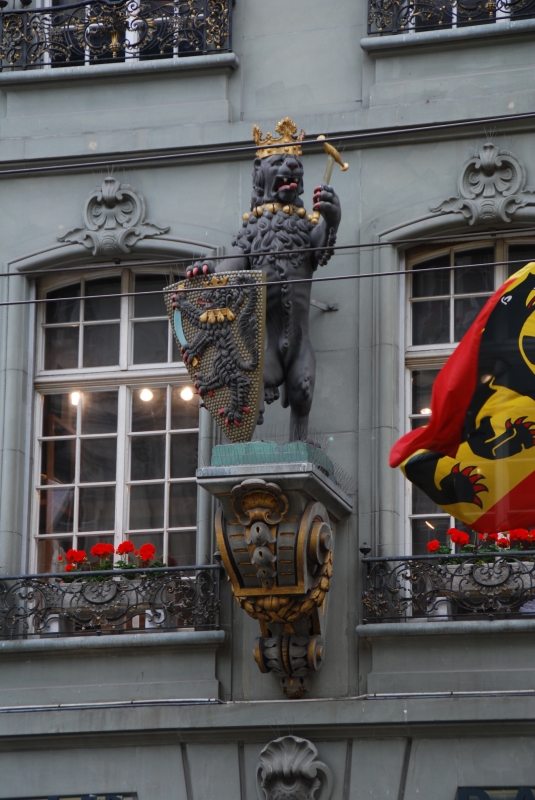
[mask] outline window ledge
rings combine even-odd
[[[225,643],[226,635],[224,630],[204,631],[163,632],[128,634],[63,637],[59,638],[48,636],[41,639],[11,640],[0,641],[0,655],[24,654],[37,652],[46,653],[93,651],[146,648],[183,649],[204,647],[219,648]]]
[[[535,633],[535,618],[523,620],[480,620],[449,622],[443,621],[430,621],[426,619],[421,622],[407,623],[402,622],[386,623],[361,624],[356,627],[357,634],[361,638],[372,638],[445,635],[471,635],[478,634],[482,635],[512,633]]]
[[[412,33],[375,35],[360,39],[360,47],[371,56],[377,58],[400,54],[414,48],[432,50],[438,45],[455,47],[468,42],[490,42],[494,40],[513,35],[518,36],[532,34],[535,30],[535,19],[507,21],[490,24],[469,26],[464,28],[448,29]]]
[[[131,60],[114,64],[104,64],[85,67],[60,67],[53,69],[39,69],[15,72],[0,72],[0,87],[12,85],[19,86],[66,81],[92,81],[100,79],[119,78],[130,76],[149,76],[170,73],[189,73],[208,70],[227,71],[235,69],[239,66],[239,60],[236,54],[231,52],[193,56],[151,61],[143,61]]]

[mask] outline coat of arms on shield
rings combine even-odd
[[[237,271],[205,276],[200,276],[165,287],[170,293],[165,295],[167,309],[186,367],[205,406],[232,443],[250,441],[257,422],[262,390],[266,297],[265,286],[257,285],[266,281],[262,271]]]

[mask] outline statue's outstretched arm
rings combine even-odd
[[[311,235],[311,242],[313,247],[322,248],[328,247],[328,250],[323,250],[316,254],[316,261],[318,266],[324,266],[333,254],[333,250],[329,249],[336,243],[336,235],[341,219],[341,210],[340,201],[337,194],[331,186],[327,184],[322,184],[314,189],[314,204],[313,209],[320,212],[321,216],[321,221],[313,229]]]
[[[210,260],[201,260],[187,268],[186,275],[188,279],[204,274],[205,275],[211,274],[215,272],[241,271],[250,269],[249,260],[244,254],[242,249],[238,247],[234,247],[227,258],[215,263]]]

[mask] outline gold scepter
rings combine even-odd
[[[335,162],[339,164],[341,171],[345,171],[349,168],[349,164],[343,161],[340,154],[336,148],[325,140],[327,138],[322,134],[317,137],[318,141],[322,141],[325,151],[327,154],[327,161],[323,177],[322,184],[330,184],[330,183]],[[320,211],[317,210],[306,216],[313,225],[317,224],[321,216]]]

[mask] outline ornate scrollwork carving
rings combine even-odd
[[[133,246],[142,239],[161,235],[169,231],[169,227],[164,228],[145,221],[145,201],[140,192],[133,186],[119,183],[115,178],[107,176],[100,187],[93,189],[86,201],[83,215],[84,227],[73,229],[57,239],[61,242],[77,243],[92,251],[93,255],[111,255],[131,252]]]
[[[318,758],[319,754],[315,746],[308,740],[293,736],[285,736],[272,741],[261,751],[257,768],[257,790],[259,800],[327,800],[331,797],[333,785],[333,776],[329,767]]]
[[[300,697],[308,687],[310,674],[320,669],[323,662],[324,648],[319,619],[319,608],[324,606],[332,575],[332,556],[333,536],[327,511],[321,503],[312,501],[302,492],[285,493],[278,484],[255,478],[246,480],[235,486],[223,502],[224,508],[216,517],[216,529],[219,549],[230,579],[237,602],[250,616],[259,621],[262,635],[256,642],[254,657],[262,672],[272,672],[280,678],[285,692],[291,697]]]
[[[449,198],[437,206],[430,208],[431,212],[438,214],[461,214],[471,225],[484,223],[509,222],[516,211],[522,207],[535,205],[535,193],[525,189],[526,171],[521,161],[511,152],[500,149],[488,141],[478,154],[467,161],[459,174],[458,183],[459,196]]]

